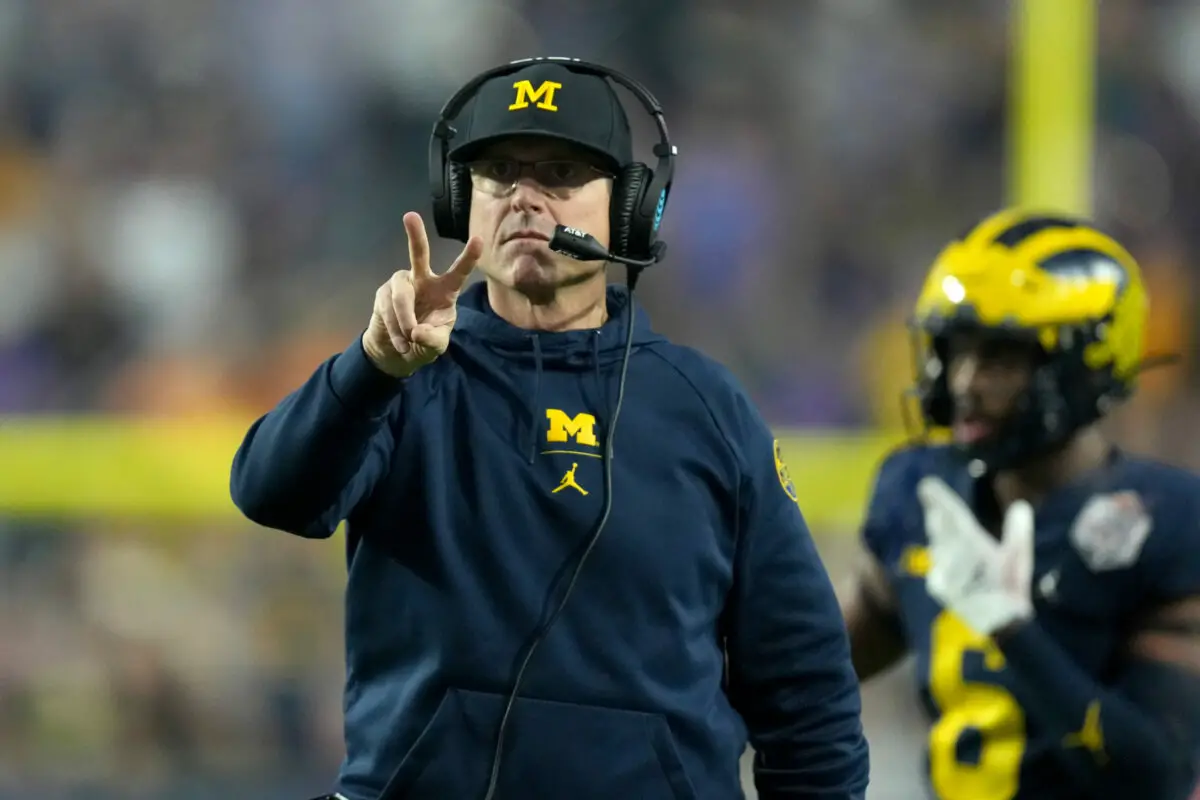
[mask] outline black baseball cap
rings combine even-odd
[[[513,73],[492,78],[483,84],[454,123],[457,133],[451,141],[450,159],[459,163],[469,161],[488,144],[514,135],[537,135],[561,140],[584,148],[600,156],[616,172],[633,161],[631,132],[627,116],[611,84],[599,75],[574,71],[564,63],[538,62]]]

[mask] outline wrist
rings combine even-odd
[[[369,337],[369,331],[364,333],[361,339],[361,345],[364,354],[374,369],[391,378],[398,379],[404,379],[410,377],[415,372],[415,368],[397,358],[395,353],[389,354],[382,353]]]
[[[1015,618],[1002,626],[994,632],[992,637],[998,646],[1002,646],[1012,641],[1013,637],[1017,635],[1028,627],[1033,619],[1032,615],[1023,615]]]
[[[335,358],[328,373],[329,387],[334,397],[347,409],[370,418],[378,418],[384,416],[401,388],[402,381],[381,370],[368,356],[365,343],[360,337],[342,353]]]

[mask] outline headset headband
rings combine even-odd
[[[514,73],[531,64],[542,62],[560,63],[571,70],[608,79],[626,88],[650,114],[658,131],[659,141],[652,150],[657,159],[652,186],[643,196],[639,215],[657,218],[671,185],[677,148],[672,144],[661,105],[648,89],[638,82],[608,67],[567,57],[534,57],[514,61],[488,70],[474,77],[458,90],[443,106],[431,136],[429,157],[431,189],[435,203],[443,201],[448,193],[446,170],[451,141],[457,132],[452,123],[481,86],[493,78]]]

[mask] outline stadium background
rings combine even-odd
[[[1153,294],[1152,348],[1182,352],[1183,367],[1147,377],[1145,393],[1115,424],[1123,443],[1199,467],[1194,297],[1200,228],[1200,6],[1191,1],[1103,0],[1090,61],[1087,0],[1029,0],[1040,19],[1015,40],[1009,5],[998,0],[600,0],[570,4],[520,0],[12,0],[0,3],[0,517],[0,798],[285,800],[323,789],[340,756],[342,548],[256,529],[233,515],[226,492],[227,463],[248,419],[269,407],[361,329],[374,287],[403,262],[402,211],[425,210],[425,137],[441,101],[476,70],[525,54],[562,53],[603,61],[645,80],[663,101],[684,157],[666,225],[670,263],[644,280],[642,294],[660,329],[731,364],[781,433],[802,500],[835,578],[845,576],[872,461],[899,431],[898,395],[909,374],[903,314],[941,241],[1012,196],[1095,211],[1142,259]],[[920,721],[905,671],[866,690],[876,800],[918,798]]]

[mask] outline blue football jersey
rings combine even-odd
[[[861,534],[867,548],[888,572],[908,646],[916,658],[919,695],[931,721],[926,750],[930,794],[938,800],[1072,800],[1083,797],[1058,757],[1065,748],[1087,746],[1087,742],[1050,734],[1025,712],[1020,689],[997,646],[939,605],[926,591],[924,578],[929,565],[923,515],[915,490],[920,478],[937,475],[977,509],[975,480],[948,447],[903,448],[890,455],[880,467]],[[1196,498],[1200,496],[1200,478],[1165,464],[1118,454],[1108,466],[1050,494],[1037,509],[1032,593],[1039,623],[1085,672],[1101,683],[1112,682],[1130,624],[1140,612],[1200,592],[1200,542],[1196,541]]]

